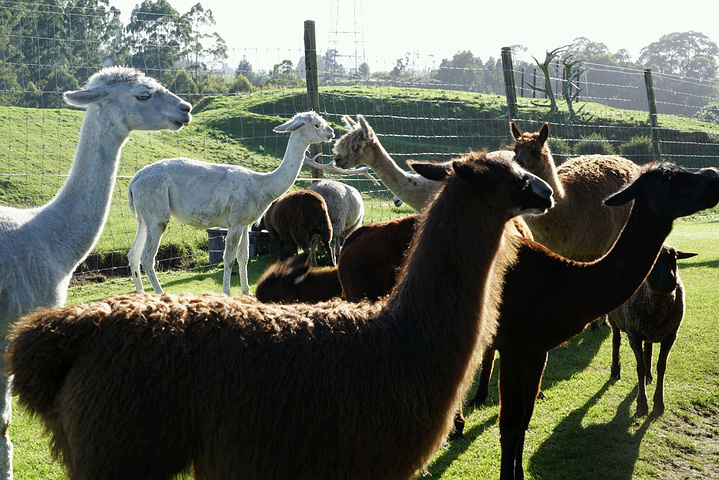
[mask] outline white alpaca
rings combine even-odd
[[[120,67],[109,67],[92,76],[83,90],[64,93],[65,102],[86,109],[74,160],[68,178],[60,191],[50,203],[38,208],[22,209],[0,206],[0,329],[2,352],[9,326],[21,316],[38,307],[60,306],[64,304],[70,279],[77,266],[93,248],[107,219],[122,148],[132,130],[179,129],[191,120],[191,106],[139,71]],[[2,376],[0,380],[0,407],[3,437],[0,443],[0,478],[12,479],[12,447],[7,430],[11,416],[9,378]],[[4,358],[0,357],[0,364],[4,372]]]
[[[223,292],[229,296],[232,266],[237,259],[242,293],[249,294],[247,267],[249,256],[249,226],[259,219],[273,201],[285,193],[295,181],[303,164],[305,153],[310,144],[328,141],[333,138],[334,132],[324,119],[314,112],[304,112],[296,115],[290,120],[274,128],[274,132],[291,132],[283,160],[274,171],[267,173],[256,172],[237,165],[217,164],[182,158],[166,159],[147,166],[136,173],[129,185],[128,194],[130,208],[135,214],[139,230],[128,254],[129,263],[137,292],[144,292],[140,269],[142,264],[155,292],[163,292],[154,269],[155,258],[162,235],[171,216],[181,222],[198,228],[219,227],[227,228],[224,256]]]
[[[413,172],[400,168],[395,161],[383,147],[372,128],[363,115],[357,115],[357,123],[349,116],[345,115],[341,118],[349,130],[335,144],[333,148],[334,156],[334,164],[344,169],[363,163],[372,168],[395,196],[418,212],[422,211],[429,200],[439,188],[440,183],[425,178]],[[515,153],[506,149],[487,153],[488,158],[497,158],[512,159]]]

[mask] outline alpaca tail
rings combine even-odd
[[[93,330],[97,330],[97,321],[100,316],[105,316],[111,312],[106,304],[91,304],[82,306],[73,306],[41,309],[26,316],[12,326],[5,355],[5,375],[13,375],[12,388],[13,395],[17,395],[19,402],[34,414],[44,415],[53,409],[57,397],[65,382],[65,378],[81,353],[84,346],[88,344]]]
[[[135,214],[132,187],[132,180],[134,180],[134,178],[133,178],[130,183],[128,187],[128,202],[129,208],[131,212],[133,215]]]

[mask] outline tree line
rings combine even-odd
[[[134,66],[155,75],[169,88],[192,100],[205,94],[241,92],[259,88],[304,86],[304,58],[283,60],[267,72],[255,71],[246,57],[239,61],[232,79],[220,74],[220,68],[229,56],[225,39],[211,29],[216,24],[212,11],[197,3],[188,12],[180,13],[166,0],[145,0],[134,8],[126,25],[122,24],[119,9],[109,5],[109,0],[1,0],[3,6],[0,16],[0,95],[6,104],[43,107],[63,106],[60,92],[77,89],[102,65],[114,64]],[[564,47],[556,64],[558,73],[562,61],[570,60],[579,69],[582,64],[606,66],[591,73],[602,77],[595,80],[595,94],[610,101],[619,94],[614,86],[642,79],[627,80],[621,69],[650,69],[665,75],[659,81],[659,89],[673,92],[672,77],[698,79],[682,87],[682,94],[689,98],[716,96],[716,84],[719,60],[719,46],[702,33],[691,31],[665,35],[642,49],[638,60],[632,60],[625,49],[613,53],[603,44],[581,37]],[[501,94],[505,93],[501,59],[492,57],[484,61],[467,50],[458,52],[451,58],[442,59],[438,67],[418,72],[412,53],[399,58],[390,71],[372,72],[366,62],[354,70],[341,65],[339,52],[330,49],[318,57],[319,79],[322,85],[364,82],[465,90]],[[535,80],[542,59],[520,60],[528,49],[521,45],[512,45],[515,72],[524,72]],[[680,105],[688,100],[667,99],[667,104]],[[643,88],[636,88],[633,95],[643,96]],[[529,85],[518,84],[522,90]]]

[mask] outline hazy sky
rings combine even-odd
[[[194,0],[167,0],[175,9],[184,14],[199,1],[205,9],[212,9],[216,22],[215,30],[226,40],[230,56],[228,63],[233,67],[246,55],[256,70],[268,68],[286,58],[296,63],[303,47],[303,25],[305,20],[315,20],[318,52],[322,54],[336,43],[341,54],[352,54],[356,44],[359,55],[363,51],[372,71],[388,70],[409,51],[418,65],[438,66],[443,58],[450,58],[459,51],[468,50],[485,61],[491,56],[499,58],[502,47],[517,44],[527,47],[528,53],[543,61],[545,51],[571,43],[576,37],[588,37],[591,41],[604,43],[612,53],[625,48],[634,60],[638,58],[640,49],[659,39],[664,34],[694,30],[719,43],[719,3],[715,0],[704,0],[675,4],[671,12],[667,12],[661,2],[645,2],[634,0],[611,0],[576,2],[558,1],[493,0],[489,2],[448,0],[406,2],[394,0],[244,0],[240,1]],[[120,9],[124,23],[139,0],[109,0],[110,4]]]

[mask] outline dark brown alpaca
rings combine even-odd
[[[268,267],[257,282],[255,297],[260,301],[266,303],[295,303],[302,302],[315,303],[342,296],[342,289],[337,272],[337,267],[323,268],[311,268],[309,254],[305,252],[283,261],[276,262]]]
[[[126,295],[91,304],[41,310],[21,320],[13,330],[6,354],[7,374],[14,374],[13,391],[21,404],[42,419],[52,434],[53,449],[64,460],[70,479],[169,478],[191,466],[198,480],[223,478],[280,479],[352,478],[405,479],[413,477],[443,442],[472,374],[472,358],[477,348],[489,341],[496,328],[498,291],[487,281],[513,259],[498,255],[506,222],[513,216],[551,207],[551,191],[547,184],[508,161],[490,160],[481,155],[445,164],[415,164],[416,171],[446,183],[421,218],[399,281],[391,296],[380,302],[277,305],[222,295]]]
[[[640,177],[629,186],[605,200],[608,206],[621,206],[634,201],[630,216],[616,243],[605,256],[593,262],[578,262],[556,255],[540,244],[516,237],[517,261],[507,269],[498,327],[493,346],[500,354],[500,406],[499,419],[502,451],[501,480],[524,478],[522,458],[525,435],[540,386],[548,351],[580,333],[588,323],[622,305],[639,287],[650,272],[675,219],[715,205],[719,199],[719,179],[689,173],[676,166],[668,164],[646,165]],[[491,363],[483,366],[482,375],[491,376]]]

